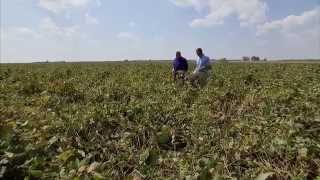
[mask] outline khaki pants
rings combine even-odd
[[[206,85],[209,79],[211,73],[209,71],[205,71],[203,72],[197,72],[190,75],[189,78],[190,81],[193,86],[198,86],[198,85],[202,87]]]

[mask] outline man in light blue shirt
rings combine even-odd
[[[193,73],[190,77],[191,84],[194,86],[201,85],[199,86],[204,86],[206,83],[210,75],[211,67],[210,58],[204,55],[203,50],[200,48],[199,47],[196,51],[196,53],[199,58],[198,58],[196,63],[196,67]]]
[[[197,54],[199,58],[197,60],[196,65],[197,63],[196,68],[193,73],[202,72],[203,72],[207,71],[211,69],[210,60],[210,58],[204,55],[204,54],[201,48],[198,48],[196,51]]]

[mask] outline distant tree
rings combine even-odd
[[[260,57],[256,56],[252,56],[251,59],[251,61],[260,61]]]
[[[250,61],[250,58],[246,56],[245,56],[241,59],[244,61]]]
[[[227,58],[223,58],[216,60],[221,63],[228,63],[228,62]]]

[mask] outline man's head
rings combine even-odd
[[[176,53],[176,58],[180,58],[181,57],[181,53],[182,52],[178,51]]]
[[[197,48],[196,53],[199,57],[202,57],[203,56],[203,52],[202,48]]]

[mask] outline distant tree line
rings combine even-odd
[[[262,59],[258,56],[252,56],[251,58],[247,56],[245,56],[241,59],[244,61],[250,61],[254,62],[261,61],[267,61],[267,59],[266,58]]]

